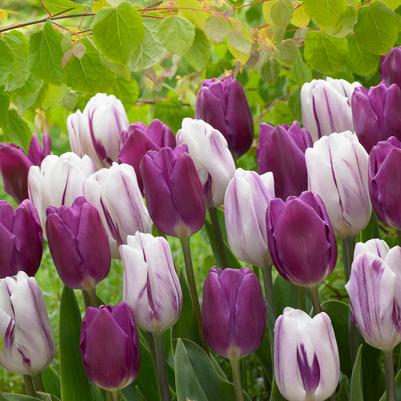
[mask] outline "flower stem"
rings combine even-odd
[[[83,296],[84,302],[86,309],[91,306],[93,307],[97,307],[98,305],[97,297],[96,292],[96,287],[94,288],[85,290],[85,289],[82,290],[82,294]]]
[[[226,250],[222,234],[220,225],[218,219],[217,208],[209,208],[209,213],[214,236],[217,247],[215,248],[216,254],[216,261],[219,267],[223,268],[228,267],[228,261],[227,257]]]
[[[201,314],[198,294],[195,281],[194,272],[191,254],[190,245],[190,241],[189,237],[187,238],[182,238],[180,239],[184,256],[185,266],[186,270],[186,274],[189,286],[193,307],[195,322],[197,326],[200,344],[206,351],[207,349],[203,334],[202,327]]]
[[[36,397],[36,393],[33,382],[32,376],[28,375],[23,375],[24,382],[26,390],[26,394],[33,397]]]
[[[33,379],[34,384],[36,391],[43,392],[44,392],[44,388],[41,375],[40,373],[32,377]]]
[[[318,288],[318,286],[310,288],[310,291],[313,308],[313,315],[315,315],[321,312],[322,312],[319,295]]]
[[[169,401],[171,400],[168,380],[166,364],[163,346],[163,341],[162,334],[154,334],[153,335],[155,355],[156,366],[156,370],[158,381],[160,397],[160,401]]]
[[[394,370],[393,351],[391,350],[389,351],[384,351],[384,357],[385,377],[387,393],[387,401],[396,401],[395,390],[394,374]]]
[[[119,391],[108,391],[106,392],[107,396],[107,400],[110,401],[120,401],[120,395]]]
[[[342,243],[342,249],[343,259],[345,278],[346,283],[349,279],[351,271],[351,268],[353,256],[355,245],[355,238],[353,237],[346,237],[348,238],[343,238]]]
[[[241,383],[240,364],[240,360],[238,359],[230,359],[230,361],[232,372],[233,380],[235,391],[236,397],[236,401],[244,401],[244,400]]]

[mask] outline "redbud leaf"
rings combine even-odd
[[[312,20],[324,27],[334,27],[336,24],[340,16],[346,11],[347,5],[347,0],[323,0],[319,1],[313,0],[304,0],[301,7],[304,7],[306,12]]]
[[[42,0],[43,5],[50,14],[54,14],[61,13],[65,14],[73,12],[76,12],[81,10],[84,9],[84,5],[76,3],[71,0]]]
[[[185,61],[187,61],[195,70],[200,71],[208,64],[210,55],[210,45],[209,41],[204,33],[200,30],[196,28],[195,34],[195,38],[193,43],[191,47],[185,56]]]
[[[347,37],[348,43],[348,50],[349,58],[347,63],[352,72],[359,75],[363,76],[367,76],[371,75],[376,71],[380,58],[378,55],[371,54],[361,47],[357,37],[354,35]]]

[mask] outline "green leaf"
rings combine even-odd
[[[42,2],[45,8],[49,11],[51,15],[57,14],[63,12],[63,14],[66,14],[72,12],[76,12],[81,10],[85,8],[84,5],[79,4],[70,0],[42,0]],[[69,10],[68,13],[64,11]]]
[[[25,149],[27,149],[32,134],[28,125],[14,109],[10,109],[6,114],[4,119],[0,123],[4,134],[8,142],[11,142],[21,146]]]
[[[162,21],[159,27],[159,39],[168,50],[173,53],[182,56],[190,49],[194,40],[195,36],[195,29],[192,23],[191,23],[186,19],[182,17],[178,16],[169,16]]]
[[[354,365],[352,372],[351,381],[351,385],[350,396],[349,401],[364,401],[363,394],[362,371],[362,349],[363,345],[361,345],[358,350]]]
[[[354,5],[349,5],[346,10],[339,18],[336,24],[333,28],[325,30],[330,34],[337,37],[344,37],[353,32],[353,29],[357,21],[358,17],[357,9]]]
[[[396,400],[397,400],[401,399],[401,369],[395,376],[396,395]],[[379,401],[387,401],[387,391],[385,391]]]
[[[43,87],[43,81],[36,78],[30,76],[23,86],[14,91],[10,93],[10,97],[12,101],[17,107],[20,112],[24,112],[33,106],[37,100],[41,90]]]
[[[8,75],[11,69],[14,59],[13,55],[6,41],[2,38],[0,38],[0,55],[1,53],[0,62],[0,86],[4,85],[7,81]]]
[[[348,378],[345,375],[341,374],[339,389],[336,395],[336,401],[349,401],[350,386]]]
[[[0,393],[0,401],[40,401],[40,399],[25,395],[20,394],[16,394]]]
[[[362,379],[363,387],[364,401],[376,401],[380,398],[383,393],[385,389],[385,379],[383,369],[383,360],[382,351],[374,348],[367,344],[363,344],[362,353],[363,381]]]
[[[175,0],[175,4],[179,9],[179,15],[184,17],[187,19],[195,26],[200,30],[204,30],[206,21],[209,16],[208,12],[203,10],[204,6],[202,0]]]
[[[138,82],[134,78],[129,81],[122,78],[117,78],[113,85],[112,92],[124,105],[124,106],[128,108],[134,104],[138,98],[139,92]]]
[[[274,281],[273,289],[274,293],[275,305],[276,312],[275,315],[278,316],[282,314],[285,307],[289,307],[298,308],[298,298],[297,293],[299,289],[295,285],[290,283],[286,280],[280,275],[277,275]]]
[[[346,39],[333,37],[323,32],[309,31],[305,38],[305,43],[304,54],[306,62],[314,69],[322,73],[331,75],[337,73],[339,69],[343,64],[347,54],[348,44]]]
[[[188,340],[182,339],[178,339],[174,361],[177,401],[185,401],[189,400],[204,401],[211,401],[234,400],[235,394],[233,385],[226,380],[216,371],[214,366],[207,353],[194,343]],[[245,400],[251,399],[244,393]]]
[[[283,39],[286,29],[292,18],[294,10],[291,0],[273,0],[264,3],[263,8],[263,14],[266,21],[272,28],[274,32],[276,40],[280,41]]]
[[[108,68],[106,68],[102,62],[100,54],[89,39],[85,39],[81,43],[85,48],[85,54],[81,57],[73,56],[68,62],[65,68],[67,83],[72,89],[91,94],[98,92],[106,91],[111,87],[114,77]]]
[[[397,38],[399,29],[399,17],[387,6],[380,2],[374,2],[370,4],[359,8],[358,17],[358,21],[354,28],[356,38],[361,47],[369,51],[374,54],[383,55],[387,53],[394,44]]]
[[[199,71],[203,69],[208,63],[210,56],[210,44],[208,39],[204,33],[200,30],[196,28],[195,34],[195,38],[193,43],[189,51],[185,55],[185,59],[194,69]]]
[[[304,0],[302,4],[306,12],[309,16],[313,20],[323,27],[334,27],[342,14],[346,11],[347,7],[347,0]]]
[[[145,20],[144,23],[144,39],[140,46],[136,49],[134,51],[131,58],[130,66],[132,70],[143,70],[149,68],[158,63],[162,60],[165,54],[165,49],[158,37],[159,21],[151,20]]]
[[[298,47],[296,43],[293,39],[289,39],[281,42],[276,55],[277,59],[283,64],[287,66],[291,66],[294,62],[297,57],[301,57],[300,54]]]
[[[239,29],[235,29],[230,31],[228,35],[228,41],[227,46],[229,50],[233,55],[235,57],[243,64],[247,62],[252,49],[252,42],[249,34],[247,31]]]
[[[401,0],[380,0],[392,9],[394,10],[401,6]]]
[[[59,325],[60,333],[60,367],[61,389],[61,397],[63,401],[89,401],[93,399],[89,382],[84,370],[80,354],[80,336],[81,316],[78,304],[73,290],[65,286],[62,294],[60,306],[60,320]]]
[[[278,388],[277,384],[275,380],[273,380],[273,382],[270,396],[269,400],[272,401],[284,401],[286,400],[281,394]]]
[[[290,71],[291,77],[297,85],[302,85],[303,83],[308,82],[313,78],[311,70],[309,68],[301,56],[300,54],[295,60],[293,64],[290,67]]]
[[[220,43],[224,41],[230,29],[230,26],[226,18],[220,16],[216,16],[212,15],[206,20],[205,25],[205,31],[209,38],[215,42]]]
[[[356,36],[352,35],[347,38],[348,42],[348,58],[347,63],[352,72],[359,75],[363,76],[367,76],[372,75],[376,71],[380,58],[380,56],[372,54],[363,49],[360,45]]]
[[[144,38],[144,27],[140,15],[133,6],[126,2],[122,2],[117,8],[106,8],[101,10],[96,16],[92,24],[93,39],[96,46],[106,57],[115,62],[123,64],[127,63],[133,53],[141,44]]]
[[[61,397],[60,386],[60,379],[57,373],[50,367],[47,368],[41,372],[41,377],[43,382],[44,388],[47,392],[59,398]]]

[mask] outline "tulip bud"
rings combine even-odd
[[[127,236],[133,234],[137,231],[146,232],[150,232],[152,228],[152,223],[138,184],[134,168],[126,164],[121,164],[113,163],[112,167],[102,169],[91,175],[86,181],[84,185],[84,193],[86,198],[97,207],[108,236],[113,258],[119,256],[118,247],[127,242]]]
[[[51,328],[42,294],[36,281],[33,277],[29,277],[25,272],[21,271],[16,276],[4,278],[0,280],[0,363],[5,369],[17,374],[36,375],[50,364],[54,355],[54,344],[51,332]]]
[[[248,263],[262,267],[266,267],[271,265],[271,260],[267,244],[266,229],[266,212],[269,202],[274,196],[274,185],[273,174],[270,172],[260,175],[253,171],[246,171],[239,168],[230,182],[227,188],[224,201],[225,207],[225,222],[227,233],[227,238],[231,249],[236,256]]]
[[[0,278],[16,275],[20,271],[24,271],[30,276],[34,276],[39,268],[43,251],[43,239],[42,230],[37,213],[31,201],[26,199],[15,210],[10,204],[3,200],[0,200],[0,242],[1,246],[0,255]]]
[[[182,294],[179,280],[176,273],[170,248],[168,242],[162,237],[155,237],[151,235],[137,232],[134,236],[128,236],[128,244],[120,247],[121,258],[125,267],[124,280],[124,300],[130,307],[134,314],[135,321],[138,327],[149,332],[159,334],[173,326],[180,316],[182,307]]]
[[[334,132],[342,132],[348,130],[354,130],[352,117],[351,102],[351,98],[355,88],[361,85],[358,82],[350,83],[342,79],[336,79],[328,78],[325,80],[313,80],[303,85],[301,91],[301,101],[303,125],[310,133],[314,142],[324,135],[329,135]]]
[[[331,321],[328,315],[323,312],[318,314],[312,318],[303,311],[287,307],[275,323],[274,366],[276,383],[282,395],[289,401],[323,401],[329,398],[335,391],[339,381],[340,373],[340,364],[337,344]]]
[[[337,255],[336,238],[325,207],[319,196],[311,192],[305,191],[299,197],[291,196],[285,201],[277,198],[271,201],[266,217],[268,245],[273,262],[279,273],[286,279],[295,284],[306,287],[313,287],[317,285],[327,277],[335,267]]]
[[[309,181],[309,189],[319,195],[325,204],[332,224],[337,235],[343,238],[354,236],[366,227],[369,222],[371,214],[371,205],[368,187],[368,154],[358,141],[357,136],[349,131],[339,133],[334,133],[315,142],[313,148],[308,148],[305,154]]]
[[[51,140],[48,135],[43,135],[43,148],[40,144],[36,135],[33,135],[31,139],[27,155],[24,153],[23,149],[13,144],[0,144],[0,172],[3,178],[4,190],[10,195],[19,203],[28,198],[28,186],[27,181],[29,168],[33,165],[40,165],[41,161],[48,155],[50,154]]]
[[[52,155],[45,157],[40,166],[32,166],[29,171],[28,178],[28,187],[29,197],[34,205],[38,212],[42,227],[44,230],[46,218],[46,209],[50,206],[58,207],[64,205],[71,206],[76,197],[83,195],[83,184],[86,179],[94,170],[94,166],[92,160],[86,155],[81,158],[72,152],[67,152],[60,156]]]
[[[352,99],[353,120],[356,133],[360,142],[364,147],[368,153],[377,142],[388,139],[391,135],[401,139],[401,116],[399,112],[401,108],[401,88],[394,84],[388,87],[382,83],[368,89],[361,87],[355,89]]]
[[[124,107],[120,101],[115,96],[98,93],[89,100],[82,113],[79,109],[68,117],[67,124],[70,144],[73,151],[80,156],[88,155],[95,163],[97,168],[107,167],[111,165],[113,161],[117,161],[119,152],[121,147],[123,130],[128,129],[128,121]]]
[[[170,128],[160,120],[157,119],[152,121],[148,127],[142,123],[131,124],[123,134],[126,138],[119,154],[119,160],[134,167],[140,189],[143,190],[143,183],[139,168],[143,157],[148,150],[159,150],[163,147],[167,147],[174,148],[176,145],[174,134]]]
[[[235,269],[227,268],[223,270],[216,268],[211,268],[204,284],[203,292],[202,313],[203,332],[208,345],[217,353],[229,359],[238,359],[257,350],[263,339],[266,321],[266,309],[262,292],[257,276],[248,268]]]
[[[100,308],[89,307],[82,322],[80,346],[81,354],[85,370],[89,378],[99,387],[106,390],[118,390],[127,386],[137,377],[140,365],[140,346],[136,328],[132,313],[129,308],[125,303],[121,303],[113,307],[109,305],[98,307]]]
[[[401,249],[398,245],[389,250],[385,242],[378,239],[374,239],[364,244],[357,244],[351,270],[350,279],[345,287],[349,295],[353,319],[366,342],[378,349],[385,351],[390,351],[401,342]]]
[[[251,147],[253,140],[253,122],[251,113],[244,90],[239,81],[232,77],[227,77],[221,80],[214,78],[203,81],[196,100],[196,118],[201,119],[208,123],[223,134],[227,141],[230,149],[234,156],[238,157],[247,152]]]
[[[205,209],[202,185],[200,181],[193,161],[188,153],[186,145],[180,145],[173,150],[169,148],[163,148],[159,151],[149,151],[142,160],[140,168],[144,186],[144,191],[147,201],[148,208],[153,221],[161,232],[182,238],[187,237],[201,229],[205,221]]]
[[[291,195],[298,195],[307,189],[307,173],[305,159],[305,152],[307,148],[312,146],[312,140],[308,131],[304,128],[300,128],[298,123],[294,122],[291,127],[285,124],[276,127],[263,123],[260,126],[259,145],[258,143],[257,155],[260,174],[270,171],[274,174],[276,196],[284,200]]]
[[[399,67],[401,63],[401,47],[396,47],[391,49],[387,55],[382,59],[380,71],[381,75],[381,80],[388,86],[394,83],[401,87],[401,76]]]
[[[78,197],[71,207],[61,206],[60,208],[50,207],[47,210],[46,230],[50,252],[58,272],[64,284],[71,288],[89,289],[95,287],[97,283],[105,278],[109,273],[111,258],[107,235],[103,226],[97,209],[82,197]]]
[[[189,152],[196,166],[201,183],[203,185],[208,207],[217,207],[223,204],[225,192],[228,184],[235,172],[235,165],[234,160],[228,148],[227,142],[222,134],[206,122],[189,118],[183,118],[182,127],[177,134],[177,144],[187,144]]]
[[[372,203],[375,211],[381,220],[387,224],[401,230],[401,206],[400,202],[401,196],[401,182],[397,174],[401,168],[401,143],[396,137],[392,137],[385,141],[379,142],[372,150],[369,156],[369,187]]]

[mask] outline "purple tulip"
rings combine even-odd
[[[78,197],[71,207],[64,206],[58,207],[49,207],[47,211],[46,230],[50,252],[58,272],[65,285],[72,288],[90,289],[107,276],[110,268],[111,258],[107,234],[102,224],[100,216],[96,208],[83,197]]]
[[[142,160],[140,168],[144,185],[144,190],[151,218],[161,232],[181,238],[187,237],[200,230],[205,221],[205,206],[202,186],[194,163],[187,151],[187,145],[180,145],[173,150],[169,148],[163,148],[159,151],[149,151]]]
[[[108,305],[97,308],[89,307],[82,322],[80,343],[81,355],[86,372],[89,378],[99,387],[108,390],[118,390],[127,386],[137,377],[140,364],[140,350],[139,341],[136,328],[132,314],[128,305],[123,302],[113,307]]]
[[[152,121],[148,127],[144,124],[140,122],[139,123],[131,124],[123,134],[126,138],[119,154],[119,160],[134,167],[136,173],[139,186],[143,191],[143,184],[139,169],[141,161],[146,152],[150,150],[159,150],[163,147],[175,148],[176,144],[174,134],[170,128],[160,120],[157,119]]]
[[[231,359],[238,359],[257,350],[263,339],[266,321],[266,309],[262,292],[257,276],[248,268],[235,269],[227,268],[223,270],[216,268],[211,268],[204,284],[202,308],[202,319],[204,335],[209,346],[217,353]]]
[[[196,118],[204,120],[223,134],[227,141],[229,148],[236,158],[250,150],[253,140],[253,122],[251,113],[244,90],[239,81],[232,77],[227,77],[221,80],[214,78],[203,81],[201,88],[198,93],[196,103]]]
[[[297,196],[302,192],[306,190],[308,186],[307,179],[307,173],[305,159],[305,152],[307,148],[312,146],[312,140],[308,131],[304,128],[300,128],[298,122],[294,122],[291,126],[284,124],[276,127],[263,123],[260,126],[259,142],[257,150],[257,155],[260,174],[271,171],[274,177],[276,196],[285,199],[291,195]]]
[[[399,111],[401,110],[401,88],[397,85],[393,84],[388,87],[382,83],[368,89],[361,87],[356,88],[353,94],[351,103],[353,112],[353,120],[356,133],[360,142],[364,147],[368,153],[377,142],[388,139],[391,135],[401,139],[401,115]]]
[[[380,72],[382,81],[387,85],[390,85],[394,83],[401,87],[401,75],[399,67],[401,63],[401,47],[396,47],[391,49],[387,55],[382,59]]]
[[[299,197],[291,196],[285,201],[277,198],[271,201],[266,217],[268,243],[273,263],[281,275],[289,281],[295,284],[306,287],[312,287],[317,285],[326,278],[335,267],[337,255],[336,238],[325,207],[320,197],[312,192],[305,191]]]
[[[43,248],[43,241],[42,230],[37,212],[30,200],[26,199],[15,210],[10,204],[3,200],[0,200],[0,242],[1,246],[0,255],[0,278],[16,275],[20,271],[24,271],[30,276],[34,276],[39,268],[42,256]]]
[[[3,178],[4,186],[5,191],[10,195],[18,202],[22,202],[23,200],[28,198],[28,184],[27,184],[29,168],[34,165],[38,166],[45,157],[50,154],[51,144],[51,138],[47,135],[43,135],[43,146],[41,146],[36,135],[33,135],[31,139],[29,148],[27,154],[24,153],[23,149],[13,144],[0,144],[0,171]]]
[[[394,137],[392,137],[385,141],[379,142],[372,150],[369,156],[369,185],[370,195],[373,207],[380,219],[389,225],[401,230],[401,206],[400,202],[401,196],[401,178],[399,175],[401,171],[401,141]]]

